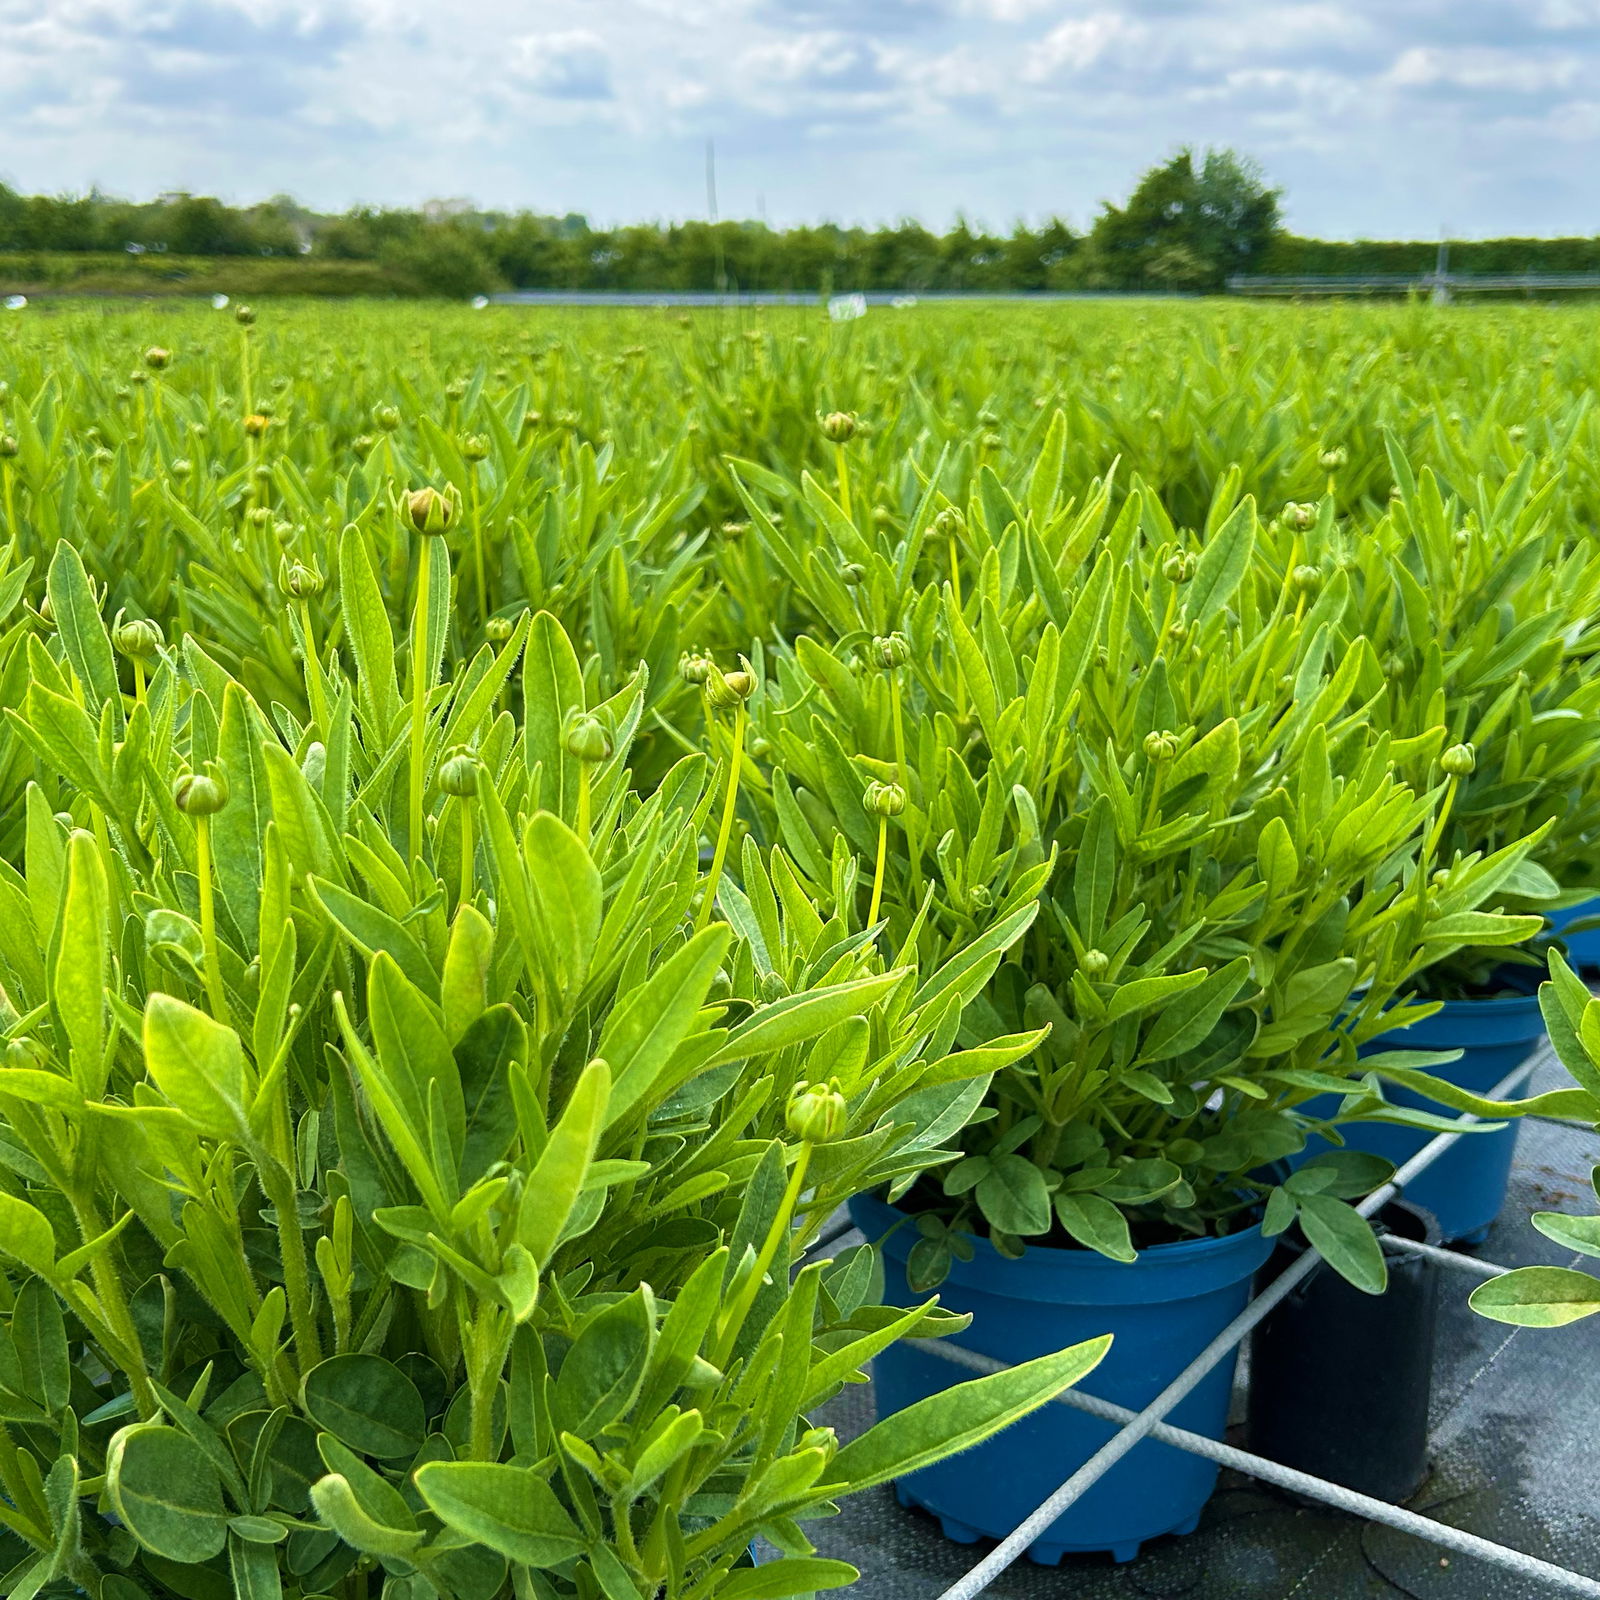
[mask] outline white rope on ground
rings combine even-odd
[[[1310,1247],[1257,1296],[1142,1412],[1136,1414],[1103,1446],[976,1565],[939,1595],[936,1600],[972,1600],[1021,1556],[1060,1515],[1155,1428],[1251,1330],[1321,1262],[1319,1253]],[[1454,1130],[1440,1133],[1397,1170],[1390,1181],[1371,1193],[1355,1209],[1368,1218],[1402,1190],[1402,1186],[1427,1168],[1481,1118],[1466,1113],[1457,1119]],[[1502,1099],[1514,1091],[1542,1060],[1537,1051],[1489,1091],[1487,1098]]]
[[[1156,1423],[1148,1436],[1243,1474],[1460,1553],[1482,1559],[1523,1575],[1545,1580],[1575,1594],[1600,1598],[1600,1582],[1396,1505],[1367,1496],[1199,1434],[1164,1423]],[[1007,1364],[936,1340],[913,1340],[911,1345],[975,1373],[987,1374],[1006,1369]],[[1056,1397],[1056,1402],[1111,1422],[1126,1423],[1137,1417],[1132,1410],[1077,1390],[1069,1390]]]

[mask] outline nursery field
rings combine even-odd
[[[1501,1213],[1521,1115],[1600,1124],[1600,1007],[1584,984],[1600,870],[1600,432],[1592,399],[1595,312],[1584,307],[1271,306],[1192,302],[908,306],[833,323],[821,309],[601,311],[359,304],[24,304],[0,315],[0,1595],[207,1600],[782,1600],[854,1581],[807,1533],[847,1495],[894,1482],[958,1538],[1009,1534],[1108,1433],[1052,1399],[1073,1386],[1138,1410],[1243,1307],[1277,1240],[1311,1246],[1363,1304],[1389,1304],[1390,1255],[1370,1222],[1393,1170],[1466,1113],[1491,1120],[1404,1187],[1447,1243],[1480,1242]],[[1114,1553],[1195,1525],[1216,1468],[1147,1442],[1033,1540],[1033,1554]],[[1549,1341],[1600,1307],[1600,1286],[1574,1265],[1485,1277],[1472,1308]],[[1185,1428],[1222,1437],[1235,1367],[1230,1354],[1176,1414]],[[817,1414],[873,1368],[878,1419],[841,1439]],[[1532,1223],[1573,1261],[1600,1253],[1600,1221],[1541,1212]],[[932,1351],[936,1338],[1009,1364],[979,1378]],[[868,1242],[838,1251],[844,1206]],[[1535,1095],[1516,1076],[1549,1041]]]

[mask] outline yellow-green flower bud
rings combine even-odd
[[[1172,734],[1166,731],[1152,731],[1145,736],[1143,747],[1146,758],[1154,762],[1164,762],[1172,759],[1176,753],[1176,742]]]
[[[404,511],[412,526],[419,533],[430,536],[443,535],[453,517],[454,508],[450,500],[443,494],[430,486],[409,492],[404,498]]]
[[[1091,948],[1085,952],[1081,963],[1083,971],[1093,978],[1103,975],[1108,969],[1110,964],[1109,957],[1103,952],[1097,949]]]
[[[321,592],[324,586],[324,578],[315,564],[308,565],[298,560],[290,562],[285,558],[280,562],[279,585],[283,593],[296,600],[307,600],[313,598]]]
[[[1291,574],[1291,582],[1294,589],[1299,593],[1308,595],[1317,593],[1321,589],[1323,582],[1322,572],[1316,566],[1308,565],[1296,565]]]
[[[906,792],[899,784],[874,781],[868,785],[863,798],[864,807],[869,814],[884,818],[894,817],[903,813],[906,803]]]
[[[0,436],[0,458],[13,458],[19,454],[20,446],[16,438],[8,434]]]
[[[464,747],[457,747],[446,755],[439,769],[439,782],[441,790],[447,795],[458,798],[468,798],[476,796],[478,775],[482,764],[471,751]]]
[[[255,412],[245,417],[243,424],[244,430],[249,437],[259,438],[265,435],[271,425],[271,418],[260,412]]]
[[[1470,743],[1458,743],[1446,749],[1440,758],[1442,770],[1449,776],[1458,777],[1469,775],[1475,770],[1475,749]]]
[[[248,327],[254,324],[256,317],[253,308],[247,305],[240,305],[235,310],[235,319],[238,324]]]
[[[112,629],[112,641],[120,652],[132,659],[147,660],[157,656],[165,641],[163,631],[157,623],[149,619],[134,619],[124,622],[120,611]]]
[[[228,803],[229,793],[225,775],[221,767],[215,762],[206,762],[204,772],[186,774],[177,779],[173,788],[173,800],[179,810],[190,816],[207,816],[219,812]]]
[[[746,670],[737,670],[724,674],[717,669],[714,663],[708,663],[709,669],[705,684],[705,690],[708,702],[713,710],[729,710],[741,705],[750,698],[755,686],[753,675]]]
[[[901,633],[893,632],[888,637],[878,636],[872,640],[872,651],[875,662],[885,671],[892,671],[906,664],[911,656],[909,644]]]
[[[965,521],[963,514],[956,508],[952,506],[942,509],[933,520],[933,529],[939,536],[947,538],[957,535],[964,529]]]
[[[455,402],[464,398],[467,390],[467,385],[462,379],[453,380],[446,386],[445,393],[448,400]]]
[[[858,424],[854,415],[840,411],[835,411],[825,416],[821,422],[821,429],[826,439],[835,444],[841,444],[850,440],[857,431]]]
[[[183,480],[190,476],[193,470],[192,463],[188,458],[176,458],[171,462],[169,470],[174,479]]]
[[[601,721],[591,714],[579,714],[569,719],[565,737],[565,747],[568,754],[581,761],[591,764],[607,760],[613,752],[612,739]]]
[[[151,346],[145,352],[144,359],[147,366],[153,370],[162,370],[168,366],[171,358],[169,349],[158,346]]]
[[[401,420],[399,411],[391,405],[382,405],[374,408],[373,415],[374,421],[383,431],[392,432],[399,428]]]
[[[469,462],[479,462],[487,458],[490,452],[489,443],[483,435],[467,435],[461,442],[461,452],[464,459]]]
[[[848,1104],[835,1079],[826,1084],[797,1084],[786,1109],[786,1124],[790,1134],[807,1143],[818,1144],[837,1140],[846,1132],[848,1125]]]
[[[680,657],[679,672],[684,682],[696,686],[704,686],[708,681],[712,668],[712,663],[708,657],[698,652],[685,651]]]
[[[1325,449],[1319,454],[1318,461],[1319,465],[1324,471],[1333,472],[1345,466],[1349,459],[1348,450],[1342,446]]]
[[[503,643],[509,640],[514,630],[514,624],[511,619],[503,617],[490,617],[485,624],[485,636],[490,643]]]
[[[1316,521],[1317,509],[1315,505],[1309,502],[1287,502],[1282,513],[1283,521],[1292,528],[1303,531],[1312,527]]]
[[[843,565],[840,575],[843,582],[848,586],[854,587],[861,585],[867,578],[867,569],[859,563],[850,562]]]

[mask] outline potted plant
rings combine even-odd
[[[1334,566],[1331,618],[1342,648],[1359,662],[1358,679],[1375,731],[1395,740],[1399,771],[1416,786],[1443,784],[1439,812],[1425,839],[1432,883],[1448,886],[1465,861],[1489,855],[1511,841],[1532,837],[1535,847],[1497,889],[1503,907],[1526,918],[1521,942],[1464,943],[1417,973],[1416,997],[1439,1004],[1433,1015],[1379,1036],[1369,1047],[1462,1051],[1445,1077],[1483,1095],[1530,1054],[1545,1031],[1535,996],[1543,970],[1546,918],[1557,928],[1571,921],[1600,876],[1600,781],[1600,687],[1589,629],[1600,595],[1600,557],[1569,542],[1549,509],[1554,484],[1535,484],[1532,459],[1493,496],[1481,487],[1465,506],[1425,470],[1415,477],[1397,447],[1390,452],[1400,492],[1374,530],[1336,526],[1328,504],[1305,530],[1278,525],[1278,562],[1291,563],[1301,553]],[[1409,1186],[1409,1197],[1436,1215],[1447,1240],[1481,1241],[1503,1202],[1518,1130],[1514,1120],[1497,1133],[1462,1140]],[[1419,1148],[1427,1134],[1371,1122],[1347,1133],[1350,1143],[1401,1163]],[[1448,731],[1430,772],[1418,739],[1439,726]],[[1415,1091],[1399,1090],[1401,1103],[1436,1112],[1439,1102]]]
[[[788,1596],[849,1582],[853,1568],[816,1557],[802,1525],[838,1497],[986,1437],[1089,1371],[1107,1343],[1093,1340],[888,1419],[845,1447],[806,1416],[889,1340],[960,1325],[935,1304],[880,1306],[871,1252],[808,1263],[803,1254],[825,1215],[861,1184],[900,1182],[941,1159],[987,1082],[1032,1040],[956,1045],[957,1017],[999,953],[980,947],[922,975],[835,937],[780,853],[743,864],[759,936],[696,912],[710,895],[696,846],[715,797],[704,761],[687,757],[647,799],[628,788],[625,753],[645,699],[642,675],[607,702],[591,703],[566,634],[545,614],[437,685],[438,611],[422,604],[411,622],[409,694],[400,695],[386,620],[359,588],[371,555],[356,532],[343,553],[353,675],[337,665],[316,695],[327,719],[280,728],[193,638],[160,659],[131,707],[78,557],[63,545],[51,573],[56,648],[35,650],[19,725],[40,766],[27,795],[24,860],[0,867],[3,910],[0,1218],[0,1511],[14,1588],[74,1586],[105,1597],[366,1594],[462,1600],[528,1595]],[[448,592],[435,500],[411,500],[433,578]],[[495,712],[496,693],[528,641],[523,718]],[[757,1580],[745,1572],[757,1534],[780,1552]]]
[[[1267,605],[1257,596],[1255,511],[1225,487],[1202,536],[1179,535],[1137,483],[1113,517],[1109,485],[1069,511],[1036,480],[1013,496],[987,478],[961,513],[929,496],[907,536],[849,536],[815,482],[803,486],[837,549],[792,526],[764,527],[759,497],[748,498],[754,524],[838,637],[830,646],[804,636],[777,658],[759,725],[773,768],[765,825],[848,924],[896,949],[938,950],[1027,924],[968,1015],[991,1031],[1051,1030],[1029,1057],[1001,1072],[951,1168],[855,1201],[856,1217],[902,1267],[901,1295],[937,1284],[976,1320],[965,1341],[1003,1360],[1089,1320],[1119,1332],[1096,1391],[1138,1409],[1239,1310],[1273,1236],[1296,1219],[1338,1270],[1372,1292],[1385,1281],[1379,1246],[1346,1200],[1374,1188],[1389,1166],[1354,1152],[1330,1153],[1291,1177],[1270,1170],[1328,1122],[1304,1108],[1320,1092],[1353,1089],[1348,1116],[1429,1120],[1386,1104],[1376,1087],[1397,1060],[1356,1051],[1392,1021],[1396,997],[1421,962],[1463,941],[1520,938],[1523,923],[1477,910],[1527,855],[1525,841],[1460,865],[1448,887],[1424,897],[1420,842],[1439,811],[1438,787],[1408,788],[1396,764],[1437,759],[1443,730],[1424,732],[1409,749],[1369,735],[1353,657],[1330,649],[1337,612],[1322,568],[1297,562]],[[1104,1438],[1104,1425],[1051,1409],[962,1473],[922,1473],[900,1487],[961,1537],[1007,1532]],[[1142,1445],[1040,1539],[1035,1555],[1108,1548],[1126,1557],[1146,1538],[1193,1525],[1215,1476],[1204,1462]],[[950,1380],[937,1357],[901,1348],[878,1359],[879,1399],[902,1405]],[[1184,1426],[1220,1434],[1233,1368],[1224,1361],[1176,1413]],[[964,588],[913,579],[956,541]],[[861,866],[841,871],[838,833]]]

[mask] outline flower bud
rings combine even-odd
[[[1317,512],[1315,504],[1307,502],[1299,503],[1290,501],[1286,503],[1282,515],[1284,522],[1292,528],[1303,531],[1312,527],[1316,520]]]
[[[843,565],[840,575],[843,582],[848,586],[855,587],[866,581],[867,571],[865,567],[858,563],[850,562]]]
[[[1163,564],[1163,576],[1171,583],[1185,583],[1192,579],[1195,568],[1193,560],[1183,552],[1168,557]]]
[[[895,670],[909,662],[911,654],[909,644],[901,633],[893,632],[888,637],[876,636],[872,642],[872,654],[877,665],[887,672]]]
[[[242,326],[249,327],[255,323],[256,317],[253,308],[247,305],[241,305],[235,308],[234,314],[236,322]]]
[[[906,807],[906,792],[899,784],[874,781],[867,786],[863,799],[864,808],[870,814],[882,818],[887,818],[900,815]]]
[[[749,700],[755,685],[753,675],[746,670],[737,670],[725,674],[719,671],[713,663],[708,663],[708,674],[705,687],[708,702],[713,710],[729,710]]]
[[[993,908],[993,893],[985,884],[974,884],[969,891],[968,899],[971,909],[978,911],[986,911]]]
[[[381,405],[374,408],[372,415],[375,422],[379,428],[386,432],[392,432],[399,428],[401,420],[398,410],[391,405]]]
[[[324,578],[315,564],[308,565],[298,560],[291,563],[285,558],[280,561],[279,576],[279,586],[283,593],[296,600],[307,600],[313,598],[321,592],[324,586]]]
[[[817,1144],[835,1141],[844,1134],[848,1125],[848,1104],[835,1079],[826,1084],[797,1084],[786,1109],[786,1124],[790,1134],[807,1143]]]
[[[259,438],[266,434],[271,425],[271,419],[263,413],[255,412],[245,417],[243,424],[244,430],[249,437]]]
[[[1318,457],[1319,466],[1325,471],[1334,472],[1346,465],[1349,459],[1348,450],[1342,446],[1323,449]]]
[[[468,748],[458,746],[446,755],[439,769],[439,786],[446,795],[458,798],[468,798],[476,796],[478,774],[481,769],[481,762]]]
[[[249,509],[247,513],[247,519],[252,526],[259,527],[265,527],[273,515],[269,507],[263,506],[257,506]]]
[[[712,668],[712,663],[709,658],[698,652],[684,651],[680,657],[679,672],[684,682],[696,686],[704,686],[708,681]]]
[[[509,640],[514,630],[514,625],[511,619],[503,617],[490,617],[485,624],[485,637],[491,643],[499,644]]]
[[[821,429],[826,439],[835,444],[841,444],[850,440],[857,431],[857,420],[852,414],[836,411],[825,416],[821,422]]]
[[[151,346],[146,351],[144,357],[146,365],[153,370],[163,370],[169,365],[171,359],[169,350],[159,346]]]
[[[570,718],[565,735],[565,747],[568,754],[581,761],[591,764],[609,759],[613,750],[613,742],[602,722],[592,714],[579,714]]]
[[[1143,744],[1145,756],[1153,762],[1162,762],[1172,759],[1176,753],[1176,742],[1172,734],[1166,731],[1152,731],[1146,735]]]
[[[20,446],[15,437],[8,435],[0,435],[0,458],[13,458],[19,454]]]
[[[446,398],[453,402],[458,402],[466,395],[467,385],[463,380],[457,379],[451,381],[446,387],[445,392]]]
[[[417,532],[430,536],[443,535],[452,519],[454,507],[448,498],[430,486],[411,491],[404,497],[404,511],[412,526]]]
[[[474,434],[464,438],[461,443],[461,452],[464,459],[469,462],[479,462],[487,458],[490,452],[489,442],[483,436]]]
[[[953,506],[942,509],[935,517],[932,525],[935,532],[942,537],[948,538],[959,535],[965,527],[965,520],[961,512]]]
[[[1470,775],[1475,769],[1475,749],[1470,743],[1458,743],[1446,749],[1440,759],[1441,768],[1448,776],[1459,777]]]
[[[1291,574],[1291,584],[1297,592],[1308,595],[1317,593],[1322,588],[1323,578],[1319,568],[1309,565],[1296,565]]]
[[[1109,957],[1103,952],[1097,949],[1091,948],[1085,952],[1081,965],[1084,972],[1093,978],[1103,975],[1109,968]]]
[[[174,783],[173,800],[179,811],[192,816],[209,816],[223,809],[229,798],[228,786],[222,768],[216,762],[207,762],[203,774],[190,773],[182,776]]]
[[[173,478],[180,480],[185,479],[191,475],[193,470],[192,463],[188,458],[176,458],[171,462],[169,470]]]
[[[163,631],[157,623],[149,619],[134,619],[124,622],[120,611],[112,629],[112,640],[117,649],[131,659],[146,660],[156,657],[165,641]]]
[[[1508,437],[1514,442],[1519,442],[1526,437],[1528,431],[1525,425],[1515,424],[1507,429]]]

